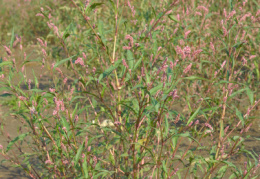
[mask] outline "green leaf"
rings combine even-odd
[[[195,138],[191,137],[192,136],[188,133],[190,132],[186,132],[184,133],[176,134],[172,136],[174,138],[179,137],[187,137],[191,139],[197,143],[197,145],[198,143],[200,147],[200,144]],[[178,139],[179,138],[177,138],[177,139]],[[176,142],[177,142],[177,141],[176,140]]]
[[[60,65],[66,62],[75,57],[77,56],[75,55],[73,56],[72,56],[68,58],[62,60],[56,63],[55,64],[53,68],[53,70]]]
[[[109,1],[113,7],[114,11],[116,11],[116,6],[114,2],[112,1],[114,0],[109,0]]]
[[[165,175],[166,179],[168,175],[167,174],[168,172],[166,166],[166,161],[165,160],[163,161],[162,162],[163,165],[162,166],[164,173],[165,171],[166,177]]]
[[[8,152],[11,148],[14,143],[20,140],[24,140],[24,139],[29,133],[30,132],[23,134],[22,134],[18,136],[10,142],[9,143],[7,147],[5,152]]]
[[[134,65],[134,58],[133,53],[129,50],[127,50],[127,58],[128,64],[130,69],[133,69]]]
[[[10,44],[10,49],[12,49],[14,40],[15,38],[14,32],[14,28],[13,26],[12,33]]]
[[[35,87],[36,89],[39,83],[33,69],[32,70],[33,74],[35,83]]]
[[[181,79],[194,80],[199,80],[212,81],[205,78],[194,76],[188,76],[190,77],[185,77]]]
[[[100,36],[103,43],[106,44],[106,40],[104,34],[105,36],[104,29],[104,24],[102,20],[99,20],[98,23],[98,31]]]
[[[250,88],[246,88],[246,92],[249,98],[251,105],[253,105],[254,98],[253,93]]]
[[[100,6],[105,3],[93,3],[92,5],[91,3],[90,9],[92,10],[99,6]]]
[[[117,60],[119,61],[116,61],[114,65],[111,66],[102,73],[99,77],[99,82],[101,82],[101,80],[105,78],[111,74],[113,70],[115,70],[122,62],[122,60]]]
[[[236,115],[242,123],[243,127],[244,125],[244,118],[242,113],[233,105],[235,107],[236,111]]]
[[[70,130],[70,126],[69,123],[68,123],[66,118],[65,117],[61,117],[62,125],[67,128],[65,129],[68,131],[68,135],[71,136],[69,134],[72,133],[68,130]]]
[[[135,69],[141,64],[143,57],[143,55],[142,55],[139,60],[135,63],[133,70],[137,70]]]
[[[151,95],[154,95],[157,91],[163,87],[163,84],[160,84],[150,90],[149,91]]]
[[[0,97],[8,97],[14,95],[10,93],[4,93],[0,95]]]
[[[260,78],[259,65],[259,61],[255,60],[254,63],[257,76],[257,77],[258,82]]]
[[[173,21],[177,22],[178,23],[180,22],[171,14],[169,14],[168,17],[170,19]]]
[[[115,166],[115,161],[113,156],[110,152],[109,154],[109,159],[113,166],[114,164]]]
[[[81,157],[82,151],[85,145],[85,141],[84,140],[82,144],[78,149],[77,154],[75,156],[73,160],[74,161],[74,165],[76,165],[77,164],[80,157]],[[70,163],[70,165],[71,165],[71,164]]]
[[[85,159],[82,165],[82,166],[84,173],[85,178],[88,178],[88,171],[86,159]]]
[[[169,128],[169,124],[168,119],[169,118],[165,117],[165,131],[164,136],[166,137],[168,134]]]
[[[199,106],[199,108],[194,112],[190,118],[187,123],[188,126],[189,124],[196,116],[200,110],[201,106]]]
[[[72,120],[74,118],[77,110],[78,106],[79,103],[76,103],[76,105],[73,111],[72,116]]]
[[[231,98],[238,94],[239,94],[245,91],[247,89],[245,88],[246,89],[241,89],[231,94],[228,98]]]
[[[0,67],[4,67],[3,66],[12,64],[12,62],[10,61],[7,61],[0,63]]]

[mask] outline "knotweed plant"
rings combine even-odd
[[[6,146],[1,145],[1,153],[7,161],[21,168],[32,178],[173,178],[259,178],[260,154],[246,147],[246,139],[250,137],[247,133],[256,125],[259,117],[255,116],[260,103],[259,92],[259,50],[260,37],[259,32],[260,10],[256,1],[219,1],[215,2],[207,0],[169,1],[148,0],[140,1],[126,1],[113,0],[105,1],[61,0],[52,7],[41,5],[34,18],[45,23],[45,28],[49,28],[49,35],[35,36],[34,45],[27,45],[32,48],[36,59],[31,58],[23,44],[25,36],[16,36],[13,30],[10,42],[2,43],[2,51],[0,65],[0,84],[5,103],[11,107],[11,112],[22,125],[17,138],[10,138],[3,124],[1,131],[8,141]],[[242,155],[242,161],[237,160]],[[35,65],[28,67],[31,62]]]

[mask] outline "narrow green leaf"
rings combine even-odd
[[[188,126],[189,124],[197,115],[200,110],[201,106],[199,106],[199,108],[194,112],[190,118],[187,123]]]
[[[259,61],[255,60],[254,63],[257,76],[257,79],[259,82],[260,78],[259,65]]]
[[[53,68],[53,70],[60,65],[66,62],[75,57],[77,56],[75,55],[73,56],[72,56],[68,58],[62,60],[56,63],[55,64]]]
[[[235,107],[236,111],[236,115],[242,123],[243,127],[244,125],[244,121],[243,114],[233,105]]]
[[[241,89],[231,94],[228,98],[231,98],[245,91],[247,89],[245,88],[246,89]]]
[[[1,63],[0,62],[0,67],[4,67],[3,66],[12,64],[12,62],[10,61],[5,61]]]
[[[11,148],[14,143],[20,140],[24,140],[24,139],[29,133],[30,132],[26,133],[25,133],[18,136],[10,142],[9,143],[7,147],[5,152],[8,152]]]
[[[84,173],[85,178],[89,178],[88,175],[88,171],[86,159],[85,159],[82,165]]]
[[[33,69],[32,70],[33,74],[35,83],[35,88],[37,88],[39,83]]]
[[[168,119],[169,118],[165,117],[165,129],[164,136],[166,137],[168,134],[169,128],[169,124]]]
[[[170,19],[173,21],[177,22],[178,23],[180,22],[171,14],[169,14],[168,17]]]
[[[139,60],[135,63],[133,70],[137,70],[135,69],[141,64],[143,57],[142,55]]]
[[[78,106],[79,103],[76,103],[76,105],[73,111],[72,116],[72,120],[74,118],[77,110]]]
[[[82,144],[78,149],[77,154],[75,156],[73,160],[74,161],[74,165],[76,165],[77,164],[80,157],[81,157],[82,151],[85,145],[85,141],[84,140]]]
[[[13,26],[12,33],[10,44],[10,49],[12,49],[15,37],[14,31],[14,27]]]
[[[181,79],[194,80],[199,80],[212,81],[205,78],[194,76],[188,76],[190,77],[185,77]]]
[[[99,6],[100,6],[105,3],[93,3],[92,5],[91,3],[90,9],[92,10]]]
[[[150,90],[149,91],[151,95],[154,95],[157,91],[163,87],[163,84],[160,84]]]
[[[121,64],[122,60],[117,60],[119,61],[116,61],[114,65],[111,66],[102,73],[99,77],[99,82],[101,82],[101,80],[105,78],[111,74],[113,70],[114,70]]]
[[[246,92],[249,98],[251,105],[253,105],[254,97],[253,93],[250,88],[246,88]]]
[[[129,50],[127,50],[127,61],[130,69],[133,69],[134,65],[134,58],[133,53]]]
[[[162,161],[162,165],[163,163],[162,167],[165,174],[166,179],[168,177],[167,173],[168,175],[168,173],[166,165],[166,161],[164,161],[166,160]]]

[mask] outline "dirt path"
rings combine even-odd
[[[18,126],[19,128],[20,122],[17,122],[17,120],[11,116],[9,116],[5,115],[3,111],[7,111],[9,109],[6,107],[0,106],[0,123],[4,125],[4,131],[5,131],[10,134],[11,139],[14,139],[17,135],[18,137],[17,131]],[[31,177],[26,176],[25,172],[22,169],[18,168],[11,167],[11,163],[7,162],[3,162],[5,163],[0,163],[0,179],[13,179],[17,178],[22,179],[27,179]],[[6,138],[2,135],[0,137],[0,143],[5,149],[8,144]],[[1,154],[0,157],[0,161],[4,160],[5,159]]]

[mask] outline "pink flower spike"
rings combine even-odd
[[[190,71],[192,64],[191,62],[184,70],[183,73],[185,73],[185,74]]]
[[[44,15],[41,13],[37,13],[36,16],[39,16],[44,18]]]
[[[83,59],[79,57],[75,62],[75,64],[79,64],[84,67],[85,66],[84,63]]]
[[[256,57],[256,55],[251,55],[249,58],[250,60]]]
[[[197,9],[204,10],[205,13],[208,13],[209,10],[205,7],[203,6],[198,6]]]
[[[189,30],[185,32],[184,37],[186,39],[188,38],[186,37],[190,34],[191,30]]]
[[[4,45],[5,50],[8,55],[11,56],[12,54],[11,50],[6,46]]]
[[[195,15],[202,16],[202,14],[201,13],[196,11],[195,14]]]
[[[213,130],[213,128],[209,123],[205,123],[205,126],[212,130]]]

